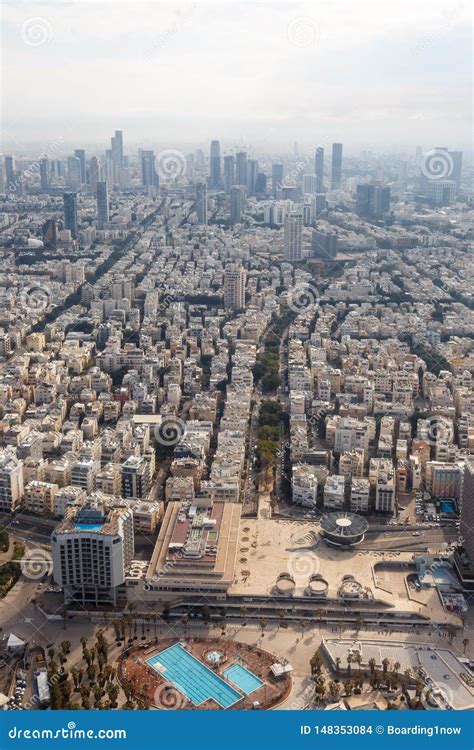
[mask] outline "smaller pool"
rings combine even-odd
[[[236,663],[230,667],[223,671],[223,675],[230,681],[243,691],[247,695],[255,691],[264,684],[256,675],[242,665]]]
[[[101,529],[103,524],[95,524],[79,523],[74,527],[78,530],[85,531],[98,531]]]

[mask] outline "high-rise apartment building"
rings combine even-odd
[[[103,225],[109,223],[109,210],[108,187],[107,181],[98,181],[96,184],[97,212],[97,218],[99,225]]]
[[[302,258],[302,244],[303,222],[303,215],[302,211],[297,210],[291,212],[285,217],[284,228],[284,259],[290,262],[300,261]]]
[[[247,186],[248,175],[247,154],[246,152],[238,152],[236,155],[236,185]]]
[[[196,206],[195,204],[197,219],[199,224],[206,225],[208,220],[207,209],[207,187],[204,181],[196,184]]]
[[[390,188],[372,184],[365,184],[363,185],[357,185],[356,198],[356,212],[360,217],[369,218],[377,218],[390,211]]]
[[[241,265],[235,264],[228,264],[225,269],[224,280],[224,303],[226,309],[243,309],[245,306],[245,270]]]
[[[49,180],[50,166],[48,158],[42,158],[39,163],[40,171],[40,186],[42,190],[47,190],[49,187]]]
[[[100,179],[100,168],[98,158],[94,156],[90,158],[89,167],[89,180],[91,192],[96,193],[96,189],[97,183]]]
[[[42,228],[42,236],[44,248],[47,251],[53,251],[57,250],[58,236],[58,227],[56,219],[47,219]]]
[[[273,198],[277,198],[278,193],[281,191],[281,187],[283,182],[283,163],[274,163],[272,166],[272,194]]]
[[[81,163],[79,159],[75,156],[69,156],[67,162],[67,181],[68,187],[74,190],[80,190],[82,182],[81,177]]]
[[[80,167],[80,173],[81,185],[86,185],[86,168],[85,149],[75,149],[74,156],[79,159]]]
[[[115,606],[121,598],[121,594],[125,596],[124,586],[126,574],[134,553],[133,513],[128,507],[118,501],[105,503],[105,497],[98,493],[79,508],[71,507],[66,512],[66,516],[55,529],[51,538],[54,580],[64,589],[65,602],[96,606],[107,605]]]
[[[248,195],[252,196],[255,195],[256,190],[256,186],[258,171],[258,161],[255,159],[248,159],[247,180],[247,187]]]
[[[316,186],[316,193],[324,193],[324,147],[317,147],[315,155],[315,164]]]
[[[141,162],[142,184],[146,187],[158,187],[159,182],[155,167],[155,153],[151,150],[141,150]]]
[[[211,190],[219,189],[221,185],[221,168],[220,145],[218,140],[212,140],[210,147],[210,171],[209,186]]]
[[[14,449],[8,449],[0,451],[0,512],[9,513],[13,512],[23,499],[24,493],[23,463],[16,455]]]
[[[331,190],[337,190],[341,188],[342,180],[342,157],[343,143],[332,143],[332,153],[331,176]]]
[[[63,193],[64,222],[65,229],[70,230],[72,238],[76,240],[78,233],[77,206],[77,194],[74,192]]]
[[[235,180],[235,160],[233,155],[228,155],[224,157],[224,186],[225,192],[229,194],[232,187],[233,187]]]
[[[243,189],[240,185],[236,185],[231,188],[230,195],[230,222],[232,225],[241,222],[241,217],[243,205]]]

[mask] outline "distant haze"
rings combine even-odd
[[[67,144],[106,143],[115,128],[123,129],[126,154],[131,144],[175,145],[205,143],[214,137],[231,146],[289,147],[296,139],[302,148],[320,141],[342,141],[347,148],[385,149],[443,145],[463,149],[471,146],[471,40],[469,3],[456,0],[355,0],[302,3],[224,2],[166,3],[63,1],[7,3],[3,5],[2,149],[19,152],[14,143],[44,143],[60,138]]]

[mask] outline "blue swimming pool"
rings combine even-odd
[[[228,708],[242,698],[242,694],[235,689],[190,653],[180,644],[175,644],[147,660],[147,663],[171,683],[196,706],[211,698],[223,708]]]
[[[242,665],[236,663],[222,672],[227,679],[233,683],[246,694],[249,694],[253,692],[264,684],[258,677]]]
[[[75,529],[83,531],[98,531],[102,529],[103,524],[99,523],[100,524],[77,523],[79,524],[76,524]]]

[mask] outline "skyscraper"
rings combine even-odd
[[[230,222],[232,225],[241,222],[241,217],[243,202],[243,189],[241,185],[236,185],[231,188],[230,195]]]
[[[224,304],[226,309],[243,309],[245,306],[245,269],[240,265],[232,263],[227,265],[225,269],[224,280]]]
[[[356,212],[360,217],[369,218],[377,218],[390,211],[390,188],[371,184],[357,185],[356,202]]]
[[[236,155],[236,185],[240,185],[247,186],[247,156],[246,152],[238,152]]]
[[[7,193],[13,193],[17,191],[16,182],[16,173],[15,160],[12,155],[6,155],[5,158],[6,187]]]
[[[316,187],[317,179],[315,175],[311,174],[304,174],[303,177],[303,190],[304,194],[315,194],[317,191]]]
[[[119,130],[115,130],[115,135],[111,137],[111,144],[112,158],[120,167],[123,166],[123,131]]]
[[[319,146],[318,146],[316,150],[315,157],[315,164],[316,186],[316,193],[324,193],[324,148]]]
[[[210,147],[210,176],[209,185],[210,189],[219,189],[221,182],[221,168],[220,145],[218,140],[212,140]]]
[[[299,209],[291,212],[285,217],[284,230],[284,259],[291,262],[301,261],[302,256],[302,243],[303,221],[303,214]]]
[[[332,160],[331,183],[331,190],[337,190],[341,188],[342,180],[342,155],[343,143],[332,143]]]
[[[72,238],[76,239],[78,234],[77,213],[77,194],[74,192],[63,193],[64,221],[65,230],[66,229],[70,230]]]
[[[49,187],[49,175],[50,167],[48,158],[42,158],[40,161],[40,185],[42,190],[47,190]]]
[[[58,232],[57,221],[54,219],[47,219],[42,228],[42,234],[44,249],[48,251],[53,251],[57,250]]]
[[[86,184],[86,170],[85,149],[75,149],[74,156],[79,159],[80,165],[80,174],[81,184],[84,185]]]
[[[97,219],[100,226],[109,222],[109,210],[108,189],[108,185],[107,181],[98,181],[96,185],[97,209]]]
[[[249,159],[247,173],[248,171],[247,179],[247,183],[248,195],[254,196],[256,191],[256,186],[258,171],[258,160],[253,158]]]
[[[235,160],[233,155],[229,155],[224,157],[224,188],[226,193],[230,193],[230,190],[233,186],[235,181]]]
[[[67,183],[69,188],[76,190],[80,190],[81,186],[81,163],[79,159],[75,156],[69,156],[67,162]]]
[[[272,166],[272,192],[273,198],[277,198],[277,194],[281,191],[281,187],[283,182],[283,163],[274,163]]]
[[[337,234],[332,232],[325,232],[313,228],[311,242],[311,248],[312,256],[321,260],[329,261],[337,256]]]
[[[89,165],[89,181],[92,192],[96,193],[96,187],[97,183],[100,179],[100,168],[99,163],[97,157],[93,156],[90,160]]]
[[[207,215],[207,187],[204,181],[196,184],[196,205],[195,205],[198,223],[200,224],[207,225],[208,218]]]
[[[154,187],[158,186],[158,176],[155,167],[155,153],[151,150],[141,150],[141,157],[142,184],[147,187]]]

